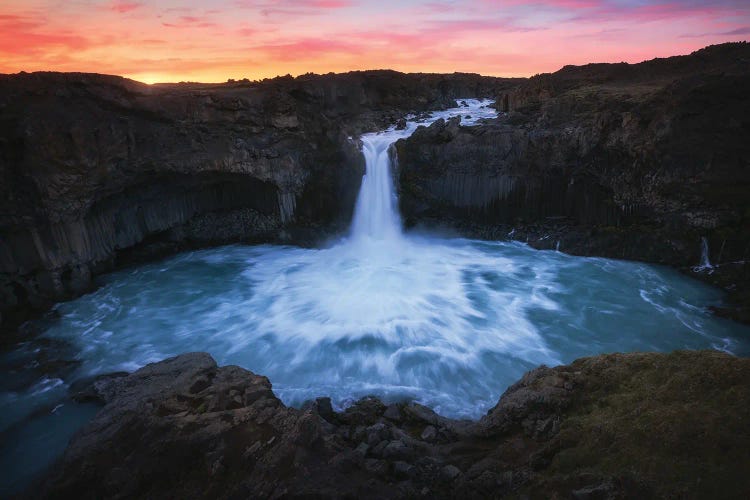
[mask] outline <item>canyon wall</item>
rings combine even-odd
[[[750,270],[746,264],[750,250],[750,106],[745,89],[750,87],[750,50],[745,42],[710,47],[693,54],[635,64],[594,64],[518,80],[482,77],[468,74],[428,75],[380,71],[278,78],[259,82],[241,81],[213,85],[193,83],[146,85],[117,77],[88,74],[37,73],[0,76],[0,316],[6,326],[23,319],[29,311],[89,290],[94,275],[127,263],[188,248],[221,243],[284,241],[307,245],[348,227],[364,167],[357,138],[363,132],[385,128],[408,113],[453,106],[459,96],[495,97],[501,117],[477,127],[461,127],[457,121],[439,122],[396,144],[401,211],[408,226],[446,226],[465,235],[499,239],[512,237],[542,248],[556,248],[572,253],[642,260],[687,268],[699,264],[702,237],[707,241],[714,273],[702,276],[730,289],[741,306],[722,311],[739,319],[750,319]]]
[[[736,306],[722,312],[749,321],[750,245],[750,105],[746,89],[750,87],[750,45],[742,43],[709,47],[693,54],[637,64],[602,64],[564,68],[557,73],[535,76],[511,91],[499,94],[496,104],[502,116],[479,127],[461,127],[458,121],[438,122],[397,143],[401,208],[407,224],[449,227],[465,234],[490,238],[516,237],[540,248],[558,248],[569,253],[641,260],[688,268],[700,264],[702,237],[707,239],[713,273],[702,276],[733,291]]]
[[[469,74],[437,75],[408,75],[387,71],[277,78],[259,82],[241,81],[215,85],[190,83],[150,85],[106,75],[44,73],[0,75],[0,317],[18,321],[32,308],[43,308],[52,301],[73,297],[90,288],[95,274],[131,261],[194,246],[230,242],[290,241],[305,242],[348,225],[364,167],[356,137],[364,131],[381,129],[407,113],[454,106],[454,98],[469,95],[494,95],[518,82]]]

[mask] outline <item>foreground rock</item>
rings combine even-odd
[[[506,391],[495,408],[478,422],[448,420],[417,404],[386,405],[375,399],[363,399],[342,413],[333,412],[328,399],[319,399],[302,410],[287,408],[274,396],[268,379],[235,366],[219,367],[208,354],[194,352],[147,366],[128,376],[101,378],[79,397],[100,399],[105,405],[95,419],[74,438],[59,465],[35,494],[51,498],[217,498],[339,497],[376,498],[421,497],[429,498],[526,496],[543,498],[746,497],[750,490],[750,429],[750,361],[713,351],[662,354],[614,354],[581,359],[568,366],[534,369]]]

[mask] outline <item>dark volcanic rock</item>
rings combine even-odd
[[[303,411],[285,407],[274,395],[269,380],[235,366],[219,367],[206,353],[185,354],[144,368],[126,377],[99,377],[87,391],[106,404],[92,422],[74,438],[65,454],[44,483],[28,494],[48,498],[230,498],[324,497],[411,498],[419,495],[434,498],[534,497],[539,498],[746,497],[749,491],[750,435],[746,423],[750,417],[750,361],[713,351],[662,354],[613,354],[581,359],[568,366],[534,369],[508,390],[480,422],[456,422],[438,416],[421,406],[406,404],[386,406],[374,399],[365,399],[342,413],[331,412],[327,400],[320,399]]]
[[[454,98],[463,95],[491,96],[509,87],[513,81],[467,74],[439,75],[408,75],[387,71],[378,71],[209,85],[203,84],[146,85],[118,77],[90,74],[35,73],[0,76],[0,318],[20,314],[27,305],[43,307],[49,302],[78,295],[90,288],[92,275],[129,261],[174,252],[186,247],[242,241],[309,240],[324,236],[349,221],[363,171],[363,161],[355,138],[361,132],[387,126],[407,113],[454,106]]]
[[[493,123],[474,127],[438,122],[397,143],[401,209],[408,225],[452,226],[463,233],[488,238],[513,237],[540,248],[559,248],[566,252],[664,263],[688,269],[700,262],[701,238],[707,237],[715,273],[711,280],[732,289],[740,309],[726,309],[722,313],[740,318],[750,315],[750,177],[750,99],[745,89],[750,87],[750,44],[740,43],[709,47],[694,54],[636,64],[592,65],[564,68],[556,73],[534,77],[499,98],[498,107],[505,112]]]

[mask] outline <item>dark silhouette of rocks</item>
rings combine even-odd
[[[689,55],[631,64],[589,64],[523,80],[491,78],[468,74],[434,75],[380,71],[278,78],[254,82],[245,80],[216,85],[190,83],[146,85],[118,77],[89,74],[36,73],[0,76],[0,316],[6,328],[57,300],[71,298],[91,288],[92,276],[127,263],[172,253],[186,248],[232,242],[288,241],[306,245],[347,227],[364,167],[355,137],[400,121],[405,114],[453,106],[458,96],[496,97],[501,119],[473,129],[441,121],[398,144],[401,208],[408,225],[449,226],[467,235],[494,238],[512,236],[544,249],[558,245],[565,252],[660,262],[687,269],[700,261],[701,237],[707,239],[715,272],[700,276],[733,291],[734,306],[717,311],[744,321],[748,319],[749,200],[748,101],[750,50],[745,42],[708,47]]]
[[[536,368],[510,387],[486,416],[477,422],[449,420],[416,403],[387,404],[367,397],[341,413],[332,411],[329,399],[320,398],[301,410],[286,407],[273,394],[270,380],[235,366],[220,367],[205,353],[186,354],[144,367],[128,376],[99,377],[82,395],[86,399],[98,398],[105,406],[73,440],[44,483],[28,494],[49,498],[300,498],[496,498],[504,496],[542,498],[644,498],[648,497],[743,498],[750,489],[749,476],[750,361],[711,351],[683,351],[670,354],[642,353],[604,355],[580,359],[568,366]]]
[[[738,43],[709,47],[689,55],[632,64],[595,64],[578,67],[568,66],[553,74],[538,75],[498,97],[496,106],[504,112],[499,120],[477,127],[460,127],[458,121],[438,122],[397,143],[401,210],[408,225],[449,226],[465,234],[497,239],[511,236],[540,248],[559,248],[565,252],[664,263],[688,270],[701,260],[701,239],[707,237],[714,273],[698,276],[729,288],[733,293],[734,305],[718,312],[750,322],[750,141],[750,100],[745,89],[750,88],[750,44]]]
[[[0,76],[0,315],[20,321],[30,307],[43,308],[50,302],[73,297],[89,289],[93,275],[131,261],[171,253],[189,247],[240,241],[251,242],[288,241],[307,243],[348,225],[364,168],[356,136],[391,125],[408,113],[450,107],[460,95],[493,95],[519,81],[465,74],[437,75],[372,71],[341,74],[284,77],[256,82],[240,81],[217,85],[187,83],[150,86],[115,76],[73,73],[37,73]]]

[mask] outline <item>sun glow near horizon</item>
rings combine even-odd
[[[60,3],[49,0],[7,0],[0,8],[0,73],[51,70],[116,74],[147,83],[186,81],[221,82],[231,79],[261,79],[285,74],[322,73],[385,68],[408,72],[471,72],[497,76],[524,76],[556,70],[567,64],[584,64],[590,62],[634,62],[690,52],[710,44],[743,40],[750,34],[750,2],[738,0],[700,1],[642,0],[423,0],[412,2],[357,0],[217,0],[207,9],[202,1],[113,0]]]

